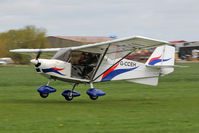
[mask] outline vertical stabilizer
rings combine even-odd
[[[152,54],[145,64],[151,66],[172,66],[174,65],[175,49],[173,46],[164,45],[164,46],[157,47]]]
[[[173,66],[174,68],[175,52],[175,48],[172,46],[165,45],[163,46],[157,47],[152,54],[145,64],[146,65],[150,67],[150,66],[156,68],[156,67],[160,69],[160,74],[161,76],[164,75],[168,74],[174,71],[174,70]]]

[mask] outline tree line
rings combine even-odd
[[[49,43],[46,36],[46,30],[42,28],[37,28],[34,26],[25,26],[24,28],[16,30],[10,30],[6,32],[0,33],[0,58],[3,57],[11,57],[15,62],[16,63],[21,64],[25,64],[29,63],[30,56],[14,53],[9,53],[9,50],[13,49],[26,48],[44,48],[49,47]]]

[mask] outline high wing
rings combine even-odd
[[[86,52],[97,53],[103,53],[105,49],[106,49],[109,44],[110,46],[109,51],[106,53],[113,53],[125,51],[131,51],[137,49],[147,49],[156,47],[162,45],[168,44],[170,42],[165,41],[157,40],[149,38],[138,36],[134,36],[136,37],[129,37],[118,39],[113,40],[99,43],[85,45],[77,47],[72,47],[72,50],[78,50]]]
[[[56,52],[60,50],[62,48],[48,48],[44,49],[18,49],[10,50],[10,52],[21,53],[31,53],[44,52]]]
[[[37,55],[38,52],[42,52],[42,55],[46,57],[47,56],[52,57],[55,53],[61,49],[62,48],[48,48],[44,49],[18,49],[10,50],[10,52],[19,53],[29,55]]]
[[[100,54],[104,53],[105,50],[108,46],[109,48],[106,54],[114,53],[131,51],[145,49],[153,48],[158,46],[167,44],[170,42],[158,40],[144,37],[138,36],[134,36],[136,37],[129,37],[118,39],[113,40],[99,43],[83,45],[84,46],[71,47],[67,47],[67,48],[71,48],[71,50],[86,52],[95,53],[100,53]],[[54,53],[60,50],[66,49],[66,48],[45,48],[47,49],[18,49],[10,50],[10,52],[21,53],[28,54],[32,54],[40,52],[45,53]]]

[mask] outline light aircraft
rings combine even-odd
[[[11,63],[11,58],[0,58],[0,65],[5,65]]]
[[[60,48],[34,49],[18,49],[10,50],[10,52],[22,53],[29,54],[36,54],[36,59],[32,59],[31,62],[35,65],[35,69],[37,73],[41,74],[49,79],[48,83],[44,86],[40,86],[37,90],[42,98],[46,98],[51,93],[57,90],[49,86],[51,79],[74,83],[72,90],[66,90],[62,92],[62,94],[66,100],[70,101],[75,97],[80,96],[80,93],[74,91],[75,87],[80,83],[86,83],[90,84],[90,89],[87,90],[87,93],[92,100],[95,100],[99,97],[105,95],[105,92],[95,88],[94,87],[93,83],[117,80],[124,80],[137,83],[151,85],[157,85],[159,76],[163,76],[168,74],[174,71],[174,61],[175,47],[169,46],[169,42],[138,36],[133,37],[128,37],[99,43],[83,45],[83,46]],[[126,59],[127,56],[138,50],[152,49],[150,48],[156,48],[152,54],[146,62],[147,63],[143,63]],[[40,59],[41,53],[46,54],[52,53],[55,55],[50,59]]]

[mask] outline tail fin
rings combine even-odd
[[[174,71],[174,64],[175,52],[175,48],[171,46],[165,45],[163,46],[157,47],[152,54],[145,64],[146,67],[144,68],[147,68],[142,71],[138,71],[141,72],[145,71],[144,72],[144,76],[146,77],[142,77],[135,79],[129,79],[126,81],[133,82],[143,84],[151,85],[155,85],[154,86],[158,84],[158,80],[159,76],[163,76],[168,74]],[[137,73],[137,75],[139,74],[141,73]],[[147,76],[148,74],[148,78]]]
[[[157,47],[152,54],[145,64],[151,66],[170,66],[174,65],[175,49],[174,47],[166,45],[158,47]]]
[[[157,47],[152,54],[145,64],[147,66],[156,68],[160,68],[161,72],[160,70],[160,75],[165,75],[170,73],[174,71],[174,70],[173,66],[174,68],[175,52],[175,48],[171,46],[166,45],[158,47]]]

